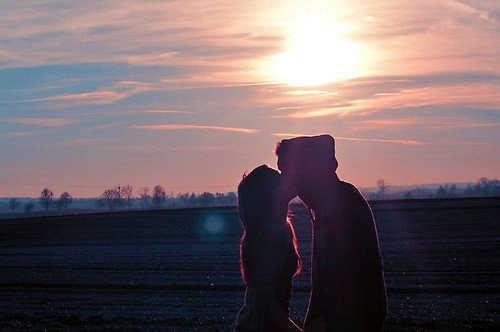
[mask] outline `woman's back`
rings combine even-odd
[[[263,314],[262,306],[272,299],[278,302],[282,309],[288,314],[292,288],[292,280],[297,270],[299,262],[293,240],[293,230],[288,222],[280,225],[271,222],[256,235],[252,246],[245,243],[247,239],[242,240],[242,256],[247,256],[252,263],[245,273],[246,288],[244,304],[238,314],[236,329],[240,331],[275,331],[279,329]]]

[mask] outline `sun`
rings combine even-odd
[[[268,71],[274,79],[292,86],[319,86],[335,81],[355,77],[360,73],[362,49],[360,44],[345,38],[345,27],[332,21],[321,15],[308,15],[298,19],[288,27],[288,36],[284,52],[272,57]]]

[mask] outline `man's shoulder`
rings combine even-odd
[[[340,195],[344,196],[345,199],[350,201],[354,201],[368,205],[365,198],[364,197],[356,187],[350,183],[344,181],[340,181]]]
[[[361,196],[361,194],[357,188],[353,185],[350,183],[344,181],[340,181],[340,186],[343,192],[353,195],[357,195]]]

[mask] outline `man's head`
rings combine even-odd
[[[338,164],[335,155],[334,138],[330,135],[325,134],[316,136],[305,136],[288,139],[285,139],[278,143],[276,148],[275,153],[278,158],[278,167],[284,176],[288,177],[299,189],[308,183],[320,180],[326,176],[335,174]]]

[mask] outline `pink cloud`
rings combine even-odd
[[[270,118],[285,118],[296,119],[317,118],[329,116],[346,116],[352,114],[369,114],[394,109],[424,107],[432,107],[438,105],[451,105],[464,106],[472,108],[490,109],[494,110],[500,108],[500,88],[496,84],[477,83],[473,84],[450,84],[438,86],[429,86],[406,89],[399,89],[393,92],[369,92],[366,96],[358,95],[349,96],[347,91],[333,96],[330,103],[325,103],[325,99],[301,101],[298,105],[282,106],[274,110],[281,113]]]
[[[57,127],[64,126],[72,124],[79,122],[78,120],[59,118],[6,118],[4,119],[0,119],[0,122],[12,123],[26,125],[36,126],[53,127]]]
[[[498,20],[487,11],[479,9],[464,3],[457,1],[453,0],[449,0],[444,2],[445,5],[458,11],[462,12],[466,14],[472,15],[484,20],[488,21],[491,23],[496,23],[497,21]]]
[[[389,143],[393,143],[407,145],[425,145],[430,143],[416,140],[398,139],[379,139],[363,138],[341,137],[336,137],[334,138],[338,140],[351,141],[366,141],[370,142]]]
[[[150,130],[210,130],[228,132],[234,132],[248,134],[255,133],[259,130],[245,128],[233,127],[214,126],[208,125],[189,125],[181,124],[179,125],[139,125],[131,126],[131,128],[145,129]]]
[[[41,99],[41,101],[58,101],[69,102],[75,105],[105,104],[111,104],[123,99],[128,96],[126,93],[107,90],[102,91],[97,91],[85,93],[73,94],[67,94],[51,96]]]
[[[157,113],[174,114],[198,114],[194,112],[183,111],[175,110],[163,109],[159,109],[157,110],[145,110],[142,112],[147,113]]]
[[[102,142],[102,138],[77,138],[79,139],[74,139],[66,141],[56,142],[46,144],[49,145],[56,145],[66,146],[64,145],[73,146],[92,146],[98,144]]]
[[[55,102],[60,104],[60,106],[89,105],[97,105],[112,104],[127,98],[133,95],[143,92],[154,90],[158,88],[153,87],[151,83],[147,83],[131,81],[121,81],[105,89],[95,91],[80,93],[55,95],[37,99],[23,100],[18,102],[33,102],[40,101]]]
[[[7,137],[24,137],[37,135],[43,133],[43,131],[21,131],[17,132],[12,132],[4,133],[0,133],[0,136]]]
[[[416,126],[423,127],[427,130],[441,130],[450,129],[473,128],[479,128],[496,127],[500,126],[500,123],[492,122],[486,122],[474,121],[468,118],[463,117],[461,118],[453,117],[455,118],[447,117],[437,117],[429,118],[424,117],[420,118],[383,119],[367,120],[361,121],[361,125],[352,129],[357,130],[367,130],[400,127]]]
[[[382,139],[364,138],[342,137],[338,136],[334,136],[335,140],[352,141],[363,141],[367,142],[386,143],[391,143],[407,145],[424,145],[429,143],[421,141],[416,140],[398,139]],[[306,134],[290,133],[274,133],[270,135],[278,137],[289,137],[306,136],[310,136]]]

